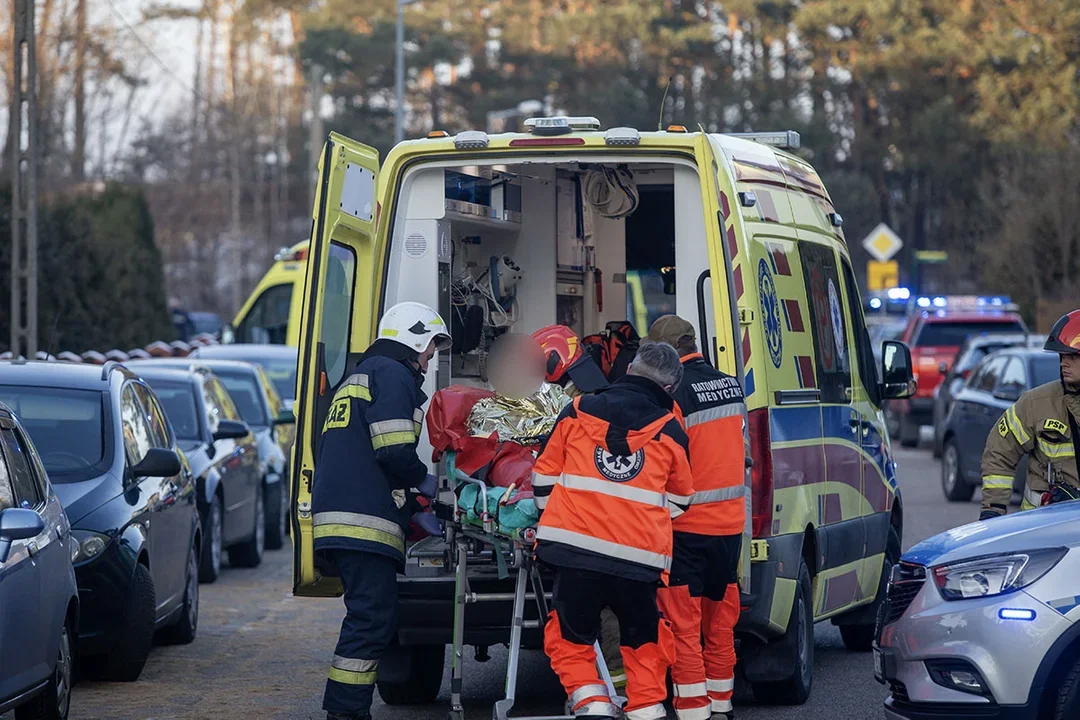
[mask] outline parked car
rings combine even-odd
[[[0,648],[3,654],[0,664],[0,715],[14,708],[16,720],[66,720],[70,706],[79,611],[79,600],[72,558],[75,548],[68,519],[26,430],[8,407],[0,403],[0,610]]]
[[[296,391],[297,357],[297,348],[286,345],[256,344],[239,344],[212,345],[196,349],[190,357],[208,360],[234,360],[255,363],[263,367],[287,409],[292,410]]]
[[[271,381],[261,366],[239,361],[198,359],[198,363],[208,368],[223,383],[239,413],[241,420],[246,423],[255,435],[263,481],[266,516],[265,546],[269,549],[275,550],[283,547],[286,536],[288,502],[288,470],[292,441],[291,426],[296,422],[292,412],[284,408]],[[137,373],[148,364],[155,366],[189,367],[192,361],[187,359],[164,359],[128,363]]]
[[[981,459],[988,435],[1006,409],[1028,390],[1046,383],[1059,381],[1059,356],[1040,349],[1019,348],[999,351],[988,356],[978,365],[956,397],[945,423],[943,434],[942,487],[947,500],[968,501],[981,483]],[[1022,491],[1026,477],[1026,459],[1018,469],[1013,488]]]
[[[996,309],[956,311],[949,310],[924,311],[911,316],[902,338],[912,351],[917,387],[915,397],[890,404],[890,429],[905,448],[918,445],[921,426],[931,424],[935,389],[941,382],[965,339],[972,334],[1025,333],[1027,329],[1019,315],[1014,312]]]
[[[222,382],[206,368],[199,366],[175,367],[159,361],[131,363],[134,371],[155,389],[176,431],[178,440],[191,465],[197,488],[197,502],[205,540],[199,568],[199,580],[207,583],[214,582],[220,574],[223,551],[227,551],[230,565],[236,567],[256,567],[261,563],[265,544],[265,494],[256,438],[244,422]]]
[[[188,341],[200,334],[205,334],[216,336],[222,332],[223,323],[219,315],[209,312],[191,312],[180,309],[173,309],[171,313],[173,324],[177,331],[180,340]]]
[[[201,535],[195,499],[195,481],[159,401],[147,385],[124,367],[111,361],[102,366],[61,363],[13,361],[0,364],[0,399],[14,411],[26,428],[70,520],[77,547],[72,549],[80,602],[78,649],[86,667],[108,679],[134,682],[142,672],[157,630],[161,640],[188,644],[196,637],[198,616],[198,563]]]
[[[978,718],[1020,720],[1063,720],[1080,717],[1080,598],[1077,591],[1080,562],[1080,502],[1065,502],[956,528],[922,542],[904,554],[892,573],[874,652],[875,676],[889,687],[884,716],[891,720]]]
[[[981,334],[968,337],[958,352],[950,368],[944,361],[939,365],[939,370],[944,375],[944,379],[934,392],[933,424],[935,432],[933,451],[934,457],[940,457],[942,453],[945,422],[956,396],[975,367],[987,355],[1002,349],[1019,346],[1025,346],[1031,348],[1041,348],[1046,340],[1046,335],[1014,334]]]

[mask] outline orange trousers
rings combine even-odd
[[[604,574],[572,569],[557,569],[553,596],[553,608],[544,629],[545,651],[568,696],[574,714],[598,717],[618,717],[618,708],[613,704],[599,675],[594,644],[599,637],[602,609],[609,607],[618,619],[620,627],[620,650],[627,678],[625,720],[661,720],[667,716],[663,703],[667,696],[666,674],[675,656],[674,638],[669,624],[660,617],[656,602],[656,584],[631,581]]]

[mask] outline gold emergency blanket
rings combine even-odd
[[[571,402],[571,398],[557,385],[545,383],[536,394],[521,399],[497,395],[479,400],[470,413],[467,424],[471,434],[485,437],[497,432],[500,440],[514,442],[525,445],[538,443],[551,432],[559,414],[565,406]]]

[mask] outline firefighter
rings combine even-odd
[[[335,392],[323,426],[312,499],[314,548],[320,569],[341,579],[347,613],[343,622],[326,685],[323,706],[329,720],[369,720],[378,662],[395,636],[397,619],[396,574],[404,571],[404,541],[411,514],[418,509],[414,495],[434,496],[436,481],[416,452],[423,416],[421,408],[427,398],[421,387],[433,353],[450,348],[450,338],[444,321],[434,310],[420,303],[403,302],[387,310],[379,325],[377,339],[363,355],[355,370]]]
[[[688,435],[695,493],[686,512],[673,521],[674,547],[670,586],[659,591],[660,608],[673,627],[676,655],[672,673],[675,712],[679,720],[732,720],[735,663],[734,630],[739,614],[738,564],[746,518],[745,485],[744,395],[738,380],[711,367],[697,349],[694,325],[675,315],[665,315],[655,321],[647,334],[650,341],[667,343],[677,350],[684,366],[684,376],[674,395]]]
[[[989,434],[981,464],[983,487],[981,521],[1006,514],[1018,464],[1023,456],[1029,455],[1028,469],[1021,511],[1055,502],[1080,498],[1080,478],[1077,467],[1077,457],[1080,453],[1080,325],[1080,308],[1060,318],[1049,334],[1043,349],[1059,354],[1061,378],[1024,393],[1004,414]]]
[[[547,358],[546,377],[548,382],[560,385],[571,398],[595,392],[607,386],[608,382],[602,371],[591,358],[583,352],[580,340],[569,327],[561,325],[551,325],[534,332],[532,337],[539,342]]]
[[[687,438],[675,413],[670,393],[678,384],[684,372],[676,352],[666,344],[648,343],[640,349],[626,376],[594,395],[580,397],[564,410],[534,468],[533,482],[536,504],[542,511],[537,534],[537,558],[555,569],[552,611],[545,626],[545,650],[566,691],[576,718],[615,718],[619,712],[597,672],[594,645],[600,631],[602,609],[609,606],[618,620],[622,655],[628,678],[625,720],[657,720],[665,717],[666,672],[674,658],[674,641],[668,622],[660,617],[656,599],[657,587],[667,580],[671,562],[671,517],[682,513],[692,494]]]
[[[561,325],[552,325],[540,329],[531,336],[540,343],[547,359],[546,381],[560,385],[571,398],[595,392],[609,385],[607,379],[591,357],[583,352],[580,340],[569,327]],[[601,614],[601,625],[600,642],[602,654],[614,687],[621,692],[626,687],[626,674],[622,663],[617,619],[610,608],[604,608]]]

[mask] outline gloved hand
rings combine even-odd
[[[1000,516],[999,513],[989,510],[985,510],[980,513],[979,520],[982,521],[993,519]]]
[[[442,536],[443,528],[442,522],[431,512],[417,512],[412,517],[412,521],[422,530],[432,536]]]
[[[420,495],[429,499],[434,499],[437,493],[438,483],[438,478],[434,475],[428,474],[422,482],[418,484],[415,488]]]

